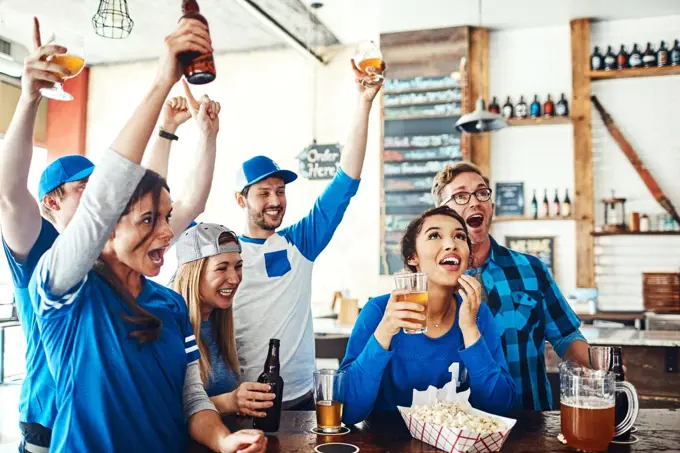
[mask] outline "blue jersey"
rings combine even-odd
[[[56,413],[54,386],[54,379],[49,371],[35,315],[28,291],[28,287],[31,276],[41,256],[50,248],[59,234],[56,230],[47,220],[42,219],[41,231],[36,241],[24,262],[19,263],[3,239],[4,250],[11,273],[14,287],[14,296],[20,321],[27,342],[26,357],[26,376],[22,384],[19,408],[21,421],[25,423],[36,423],[48,428],[52,427]]]
[[[50,254],[45,254],[38,264],[30,283],[29,290],[38,321],[48,362],[56,383],[58,412],[53,428],[51,452],[140,452],[144,451],[185,452],[189,432],[183,414],[183,388],[187,364],[198,359],[199,355],[184,299],[174,291],[143,278],[143,288],[137,299],[138,304],[162,321],[162,331],[158,340],[143,345],[129,335],[136,327],[120,317],[133,314],[119,296],[94,272],[90,271],[82,281],[62,296],[56,297],[49,291]]]
[[[210,360],[212,373],[209,377],[208,381],[205,385],[206,393],[211,397],[234,391],[239,384],[239,378],[236,372],[232,369],[227,361],[220,355],[219,346],[213,336],[213,319],[201,322],[201,341],[208,346],[210,353]]]

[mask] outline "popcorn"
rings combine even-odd
[[[434,405],[418,405],[411,408],[408,412],[417,420],[422,423],[431,423],[445,426],[449,428],[457,428],[466,429],[484,434],[488,434],[500,431],[505,430],[504,422],[489,417],[470,414],[463,405],[459,403],[438,402]]]

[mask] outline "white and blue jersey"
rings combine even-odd
[[[137,299],[139,305],[162,321],[162,331],[158,340],[143,344],[128,335],[137,327],[122,319],[121,315],[134,315],[125,303],[94,271],[90,271],[82,281],[63,295],[54,298],[49,289],[50,257],[48,252],[40,261],[32,277],[29,288],[50,369],[54,377],[57,391],[57,415],[53,429],[50,452],[140,452],[145,451],[184,452],[188,441],[188,431],[183,412],[183,389],[187,365],[200,357],[184,299],[172,290],[143,278],[143,288]]]
[[[328,244],[342,219],[351,199],[357,192],[359,181],[351,178],[340,169],[334,178],[317,200],[309,214],[297,223],[279,231],[265,240],[241,236],[244,278],[236,294],[233,306],[237,344],[243,381],[256,381],[264,366],[270,338],[279,338],[281,343],[280,354],[281,374],[285,383],[283,401],[290,401],[302,396],[312,389],[312,376],[315,369],[315,353],[311,306],[311,283],[314,261]]]
[[[24,262],[19,264],[3,238],[3,247],[12,276],[17,313],[26,339],[27,345],[25,358],[26,362],[26,376],[22,384],[19,406],[20,421],[26,423],[36,423],[51,429],[56,415],[54,380],[49,370],[35,315],[29,294],[28,287],[31,276],[41,256],[50,248],[59,234],[56,230],[47,220],[42,219],[40,234]]]

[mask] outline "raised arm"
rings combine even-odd
[[[50,87],[61,80],[60,73],[70,73],[66,68],[46,61],[49,56],[66,52],[66,48],[55,45],[41,45],[40,29],[38,19],[34,17],[33,52],[26,58],[21,79],[22,88],[20,98],[11,122],[5,135],[0,153],[0,224],[4,240],[18,262],[24,262],[38,237],[41,229],[41,217],[38,205],[28,189],[27,185],[33,150],[33,134],[36,117],[41,99],[40,89]]]
[[[178,96],[167,100],[162,109],[159,123],[160,132],[152,139],[152,146],[145,154],[143,162],[143,166],[156,172],[167,179],[169,159],[173,139],[159,136],[161,131],[174,135],[176,134],[178,128],[192,116],[188,107],[188,102],[184,97]]]
[[[64,295],[73,293],[78,289],[105,245],[130,197],[144,173],[144,169],[139,166],[146,146],[164,102],[171,88],[181,75],[181,69],[176,56],[185,51],[212,52],[207,26],[195,20],[182,20],[176,30],[165,39],[166,46],[160,64],[158,75],[150,90],[125,125],[93,173],[76,212],[69,225],[50,250],[43,257],[39,266],[41,278],[40,286],[44,292],[43,298],[54,307],[65,305],[64,300],[54,304]]]
[[[187,175],[180,196],[173,202],[173,215],[170,221],[170,225],[174,232],[173,243],[184,231],[205,209],[212,184],[216,155],[216,140],[219,129],[219,114],[221,107],[219,103],[211,100],[205,95],[200,98],[200,102],[194,98],[186,81],[182,80],[191,114],[195,119],[199,130],[199,138],[196,155],[192,168]]]

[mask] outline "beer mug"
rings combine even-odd
[[[591,452],[598,451],[606,451],[614,436],[623,433],[631,428],[638,415],[639,405],[635,388],[629,382],[616,382],[614,373],[603,370],[591,370],[571,361],[567,361],[560,364],[560,407],[561,431],[568,444],[579,451]],[[628,398],[628,410],[622,422],[615,426],[615,397],[617,391],[623,392]]]
[[[403,329],[404,333],[409,334],[425,333],[427,329],[428,301],[428,281],[426,273],[419,273],[406,272],[402,273],[398,273],[394,275],[396,289],[401,290],[407,290],[408,294],[398,295],[396,299],[399,302],[408,302],[418,304],[424,306],[424,311],[417,313],[424,315],[426,319],[422,320],[418,319],[406,318],[405,321],[421,325],[420,329]]]
[[[344,376],[344,371],[328,369],[314,370],[313,377],[313,393],[316,409],[317,424],[318,430],[324,433],[338,433],[341,427],[344,398],[343,380]]]

